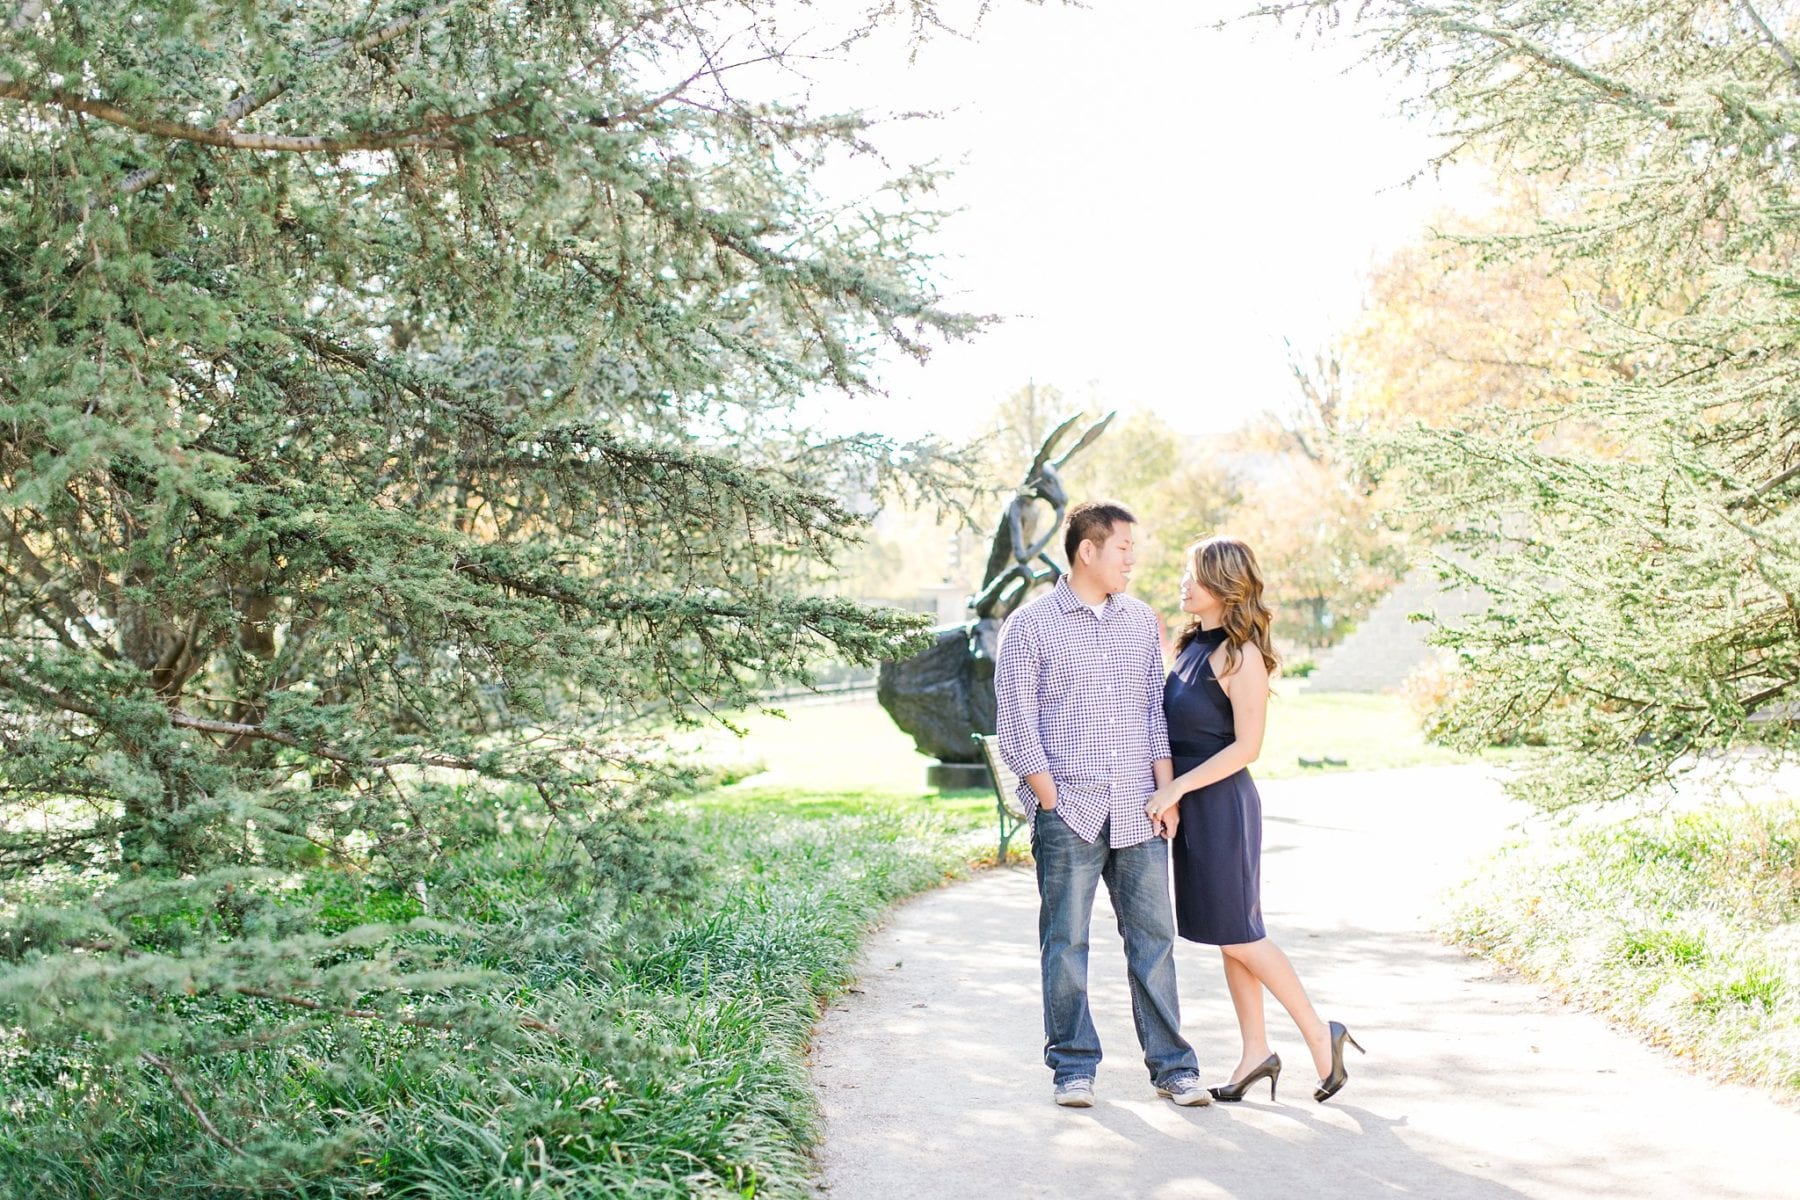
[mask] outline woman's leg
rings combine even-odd
[[[1228,963],[1235,962],[1262,986],[1266,986],[1287,1011],[1306,1041],[1321,1080],[1329,1073],[1331,1068],[1330,1030],[1316,1012],[1287,956],[1272,940],[1265,937],[1259,941],[1220,947]],[[1243,1008],[1239,1006],[1240,1026],[1243,1020]],[[1235,985],[1233,989],[1234,1005],[1238,997]],[[1260,1024],[1260,997],[1258,1019]]]
[[[1265,1060],[1270,1053],[1267,1037],[1261,984],[1246,966],[1221,947],[1221,956],[1226,980],[1236,1014],[1242,1045],[1241,1057],[1228,1082],[1235,1083]]]

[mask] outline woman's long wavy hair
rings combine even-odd
[[[1281,661],[1273,650],[1270,629],[1273,614],[1263,601],[1263,580],[1255,555],[1248,545],[1235,538],[1217,535],[1194,544],[1188,551],[1189,565],[1195,580],[1223,603],[1223,626],[1226,632],[1226,669],[1222,675],[1229,676],[1239,667],[1246,644],[1255,646],[1269,672],[1274,675]],[[1191,643],[1201,630],[1197,617],[1183,630],[1177,641],[1177,653]]]

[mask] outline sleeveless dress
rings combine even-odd
[[[1185,795],[1180,803],[1180,823],[1171,847],[1177,929],[1184,939],[1218,945],[1254,942],[1265,936],[1260,900],[1260,861],[1262,841],[1262,808],[1259,794],[1247,768]],[[1231,743],[1235,737],[1231,701],[1213,675],[1209,656],[1226,639],[1223,628],[1201,632],[1179,655],[1165,684],[1164,702],[1175,774],[1184,774]]]

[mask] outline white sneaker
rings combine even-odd
[[[1084,1077],[1075,1077],[1056,1084],[1053,1095],[1056,1104],[1066,1107],[1090,1107],[1094,1104],[1093,1079]]]
[[[1181,1106],[1204,1106],[1210,1104],[1212,1100],[1210,1092],[1201,1084],[1196,1076],[1184,1076],[1156,1088],[1157,1094]]]

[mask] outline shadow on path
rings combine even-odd
[[[814,1076],[826,1115],[821,1188],[835,1200],[899,1197],[1435,1197],[1771,1197],[1796,1194],[1790,1148],[1800,1142],[1800,1117],[1753,1091],[1707,1083],[1633,1040],[1441,944],[1428,930],[1437,892],[1465,875],[1471,857],[1497,842],[1515,815],[1480,768],[1441,768],[1268,783],[1264,901],[1270,935],[1289,952],[1322,1013],[1348,1023],[1370,1054],[1352,1057],[1348,1087],[1327,1106],[1312,1102],[1310,1060],[1283,1013],[1270,1001],[1270,1032],[1286,1065],[1278,1097],[1184,1111],[1154,1096],[1133,1035],[1123,961],[1103,888],[1095,909],[1090,987],[1104,1049],[1094,1109],[1064,1111],[1051,1104],[1042,1048],[1033,879],[1028,869],[998,869],[904,905],[866,947],[861,981],[826,1014],[815,1041]],[[1184,1023],[1207,1080],[1222,1080],[1238,1055],[1232,1012],[1214,949],[1181,942],[1178,953]]]

